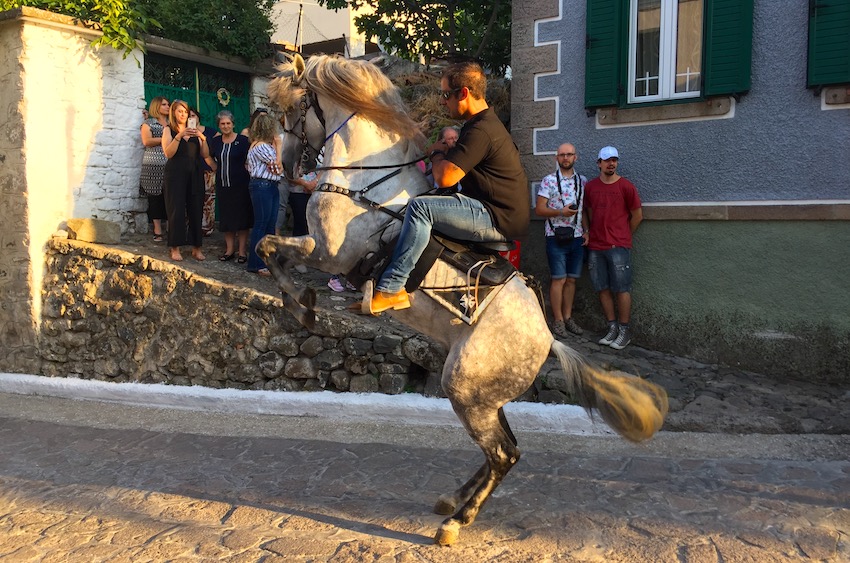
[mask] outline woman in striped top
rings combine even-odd
[[[270,273],[263,262],[256,253],[255,248],[260,239],[269,234],[274,234],[279,204],[278,182],[281,176],[281,168],[280,156],[275,146],[277,128],[274,120],[269,115],[258,115],[250,129],[251,143],[247,158],[247,165],[250,176],[249,188],[254,214],[254,224],[251,232],[247,270],[268,277]]]

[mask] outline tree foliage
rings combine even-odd
[[[118,50],[123,50],[125,59],[135,49],[145,50],[140,40],[141,35],[154,28],[159,27],[159,23],[145,14],[135,2],[121,0],[0,0],[0,10],[8,10],[26,6],[45,10],[70,16],[85,26],[102,32],[101,36],[92,43],[96,46],[108,45]]]
[[[270,19],[270,15],[274,0],[217,0],[213,2],[201,0],[138,0],[144,12],[161,23],[162,29],[157,31],[156,35],[169,39],[186,43],[230,55],[239,56],[254,62],[271,54],[270,45],[270,37],[273,26]]]
[[[87,27],[98,30],[104,34],[92,43],[97,46],[108,45],[123,51],[125,57],[135,49],[145,51],[142,36],[148,33],[230,55],[239,56],[254,62],[270,54],[270,37],[272,29],[270,14],[274,0],[218,0],[214,2],[202,0],[0,0],[0,9],[5,10],[28,6],[71,16]]]
[[[421,56],[429,63],[432,58],[458,55],[478,59],[484,66],[501,75],[510,63],[511,0],[493,0],[489,2],[462,0],[318,0],[321,5],[333,9],[341,9],[347,7],[365,11],[354,19],[358,30],[366,35],[368,39],[376,38],[384,48],[396,55],[415,61]]]

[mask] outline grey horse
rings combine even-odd
[[[282,291],[284,307],[309,329],[315,320],[315,294],[310,288],[298,288],[289,275],[289,267],[298,262],[329,273],[349,272],[365,255],[377,251],[382,234],[401,228],[398,218],[409,198],[429,191],[427,180],[413,163],[420,157],[424,138],[410,118],[395,86],[372,63],[315,55],[305,62],[298,54],[282,66],[269,87],[269,98],[286,113],[282,163],[289,178],[315,167],[318,153],[324,148],[323,164],[319,169],[319,188],[310,199],[307,212],[310,235],[295,237],[267,236],[257,244],[257,253],[265,261]],[[471,524],[492,492],[521,457],[502,407],[527,391],[550,353],[557,357],[576,398],[592,414],[599,414],[612,429],[633,442],[648,439],[661,427],[667,411],[667,393],[657,385],[626,374],[601,370],[587,363],[577,352],[552,337],[536,294],[516,275],[504,286],[473,325],[459,322],[443,307],[419,290],[412,293],[410,309],[389,312],[394,318],[443,344],[449,352],[441,374],[441,385],[461,423],[484,453],[485,463],[458,490],[440,496],[435,506],[436,513],[448,515],[434,536],[437,544],[450,545],[458,539],[460,528]],[[428,275],[455,279],[465,275],[439,260]],[[363,286],[367,298],[371,293],[370,281]]]

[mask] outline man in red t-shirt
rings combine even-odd
[[[597,342],[619,350],[630,344],[630,319],[632,279],[631,266],[632,235],[642,220],[641,201],[636,188],[631,182],[617,174],[619,155],[618,150],[610,145],[600,149],[597,162],[600,170],[600,176],[588,182],[585,189],[584,209],[590,225],[588,236],[588,262],[590,278],[595,290],[598,294],[603,312],[608,325],[607,334]]]

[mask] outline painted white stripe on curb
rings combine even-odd
[[[71,399],[80,399],[141,406],[225,413],[312,417],[332,420],[384,422],[412,425],[461,427],[447,399],[428,398],[415,394],[396,395],[322,392],[294,392],[251,390],[217,389],[198,386],[180,386],[157,384],[117,383],[71,378],[55,378],[35,375],[0,373],[0,392],[25,395],[38,395]],[[505,411],[512,428],[518,431],[579,435],[615,435],[604,423],[592,423],[582,408],[571,405],[553,405],[523,402],[506,404]]]

